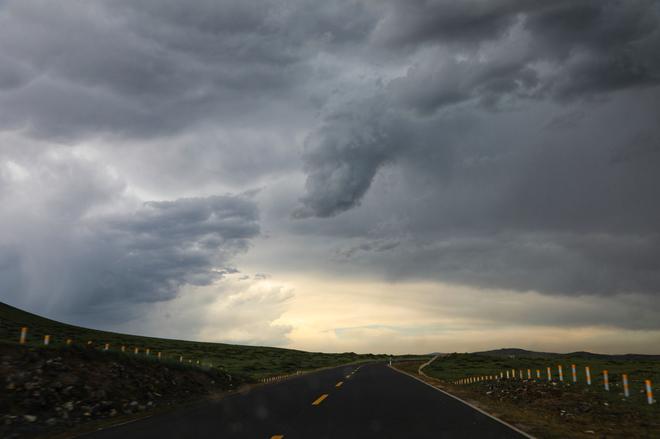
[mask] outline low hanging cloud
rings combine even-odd
[[[4,210],[0,238],[0,280],[5,296],[12,303],[32,309],[80,319],[105,319],[110,322],[130,320],[144,305],[173,300],[185,286],[206,286],[236,270],[231,263],[232,257],[248,248],[250,240],[259,234],[259,216],[255,203],[248,198],[231,195],[191,198],[143,203],[126,195],[123,184],[103,168],[64,153],[39,156],[39,165],[27,167],[25,163],[12,162],[13,172],[5,170],[1,197]],[[36,194],[30,201],[24,198],[25,193]]]
[[[382,100],[374,99],[354,106],[349,109],[332,114],[317,131],[306,140],[304,156],[304,166],[308,175],[306,183],[306,194],[302,199],[303,206],[294,213],[294,217],[303,218],[312,216],[329,217],[355,207],[366,192],[378,170],[392,160],[411,140],[404,120],[382,110]]]

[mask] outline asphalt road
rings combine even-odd
[[[255,387],[249,393],[232,395],[221,400],[148,418],[85,435],[83,439],[120,439],[245,438],[266,439],[375,438],[420,439],[433,438],[520,438],[524,436],[464,404],[408,376],[393,370],[381,363],[360,366],[347,366],[301,376],[279,383]]]

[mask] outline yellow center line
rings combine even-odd
[[[275,435],[271,436],[271,439],[283,439],[284,437],[284,435]]]
[[[322,403],[328,396],[328,394],[323,394],[312,403],[312,405],[318,405]]]
[[[341,381],[337,383],[335,387],[337,387],[337,388],[342,386],[343,385],[343,381]]]

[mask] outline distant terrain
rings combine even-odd
[[[475,352],[472,354],[499,357],[522,358],[562,358],[585,359],[610,360],[628,361],[641,360],[660,360],[660,354],[655,355],[641,354],[601,354],[582,351],[567,353],[556,353],[532,351],[516,348],[503,348],[494,350]]]

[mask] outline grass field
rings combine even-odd
[[[520,355],[454,354],[440,356],[422,371],[428,376],[420,378],[479,407],[489,413],[541,439],[586,438],[660,438],[660,406],[657,402],[660,378],[660,360],[655,356],[632,355],[616,356],[581,353],[563,355],[527,352]],[[488,380],[458,385],[453,383],[462,378],[495,375],[507,370],[516,370],[516,379]],[[656,403],[649,405],[642,387],[643,379],[650,379],[654,382]],[[414,362],[397,363],[396,367],[414,375],[422,360]],[[624,398],[620,377],[622,373],[627,373],[630,380],[630,397]],[[610,374],[610,391],[604,391],[602,372],[605,368]],[[575,364],[578,372],[578,384],[572,384],[570,364]],[[592,386],[585,383],[584,366],[589,366],[592,374]],[[559,383],[557,371],[560,363],[564,371],[564,381]],[[547,366],[552,368],[552,381],[547,380]],[[527,369],[531,369],[533,379],[527,379]],[[536,378],[536,369],[541,370],[541,379]],[[523,380],[519,379],[519,370],[523,370]]]
[[[577,386],[587,387],[594,392],[602,391],[604,396],[618,401],[623,393],[622,374],[627,374],[630,388],[630,396],[627,402],[648,406],[644,389],[644,380],[651,380],[656,389],[655,399],[658,399],[658,384],[660,384],[660,362],[651,356],[646,359],[642,356],[623,356],[621,357],[581,353],[577,355],[564,355],[556,354],[551,357],[517,356],[503,356],[476,354],[451,354],[439,358],[424,369],[424,373],[435,378],[448,382],[471,376],[496,375],[503,372],[515,370],[517,380],[522,369],[523,378],[527,380],[527,369],[531,369],[533,379],[540,382],[547,382],[547,368],[551,367],[552,381],[558,382],[558,366],[561,365],[563,370],[563,384],[572,386],[571,365],[575,363],[577,374]],[[610,388],[609,392],[604,391],[603,370],[608,370]],[[587,386],[585,366],[589,366],[591,373],[591,386]],[[537,378],[537,370],[540,370],[541,378]]]
[[[261,347],[155,338],[115,333],[79,327],[58,322],[29,313],[0,302],[0,341],[18,343],[21,326],[29,327],[27,341],[30,345],[43,345],[44,335],[50,335],[52,346],[60,346],[65,344],[67,339],[71,339],[74,345],[85,347],[90,340],[91,346],[101,350],[105,343],[109,343],[111,351],[120,352],[121,346],[125,347],[126,355],[133,355],[134,347],[139,349],[138,356],[145,357],[146,349],[150,349],[151,360],[161,351],[163,361],[178,362],[181,355],[186,363],[189,360],[224,370],[231,374],[245,375],[255,380],[268,376],[292,373],[298,370],[310,370],[358,361],[366,361],[387,358],[383,356],[369,354],[341,353],[334,354],[302,351],[269,347]]]
[[[630,386],[631,398],[645,401],[643,391],[644,380],[649,379],[654,383],[660,384],[660,361],[651,358],[647,359],[618,359],[614,356],[604,356],[584,354],[576,355],[556,355],[551,357],[515,356],[511,357],[477,354],[452,354],[439,358],[424,369],[425,373],[436,378],[447,381],[452,381],[470,376],[493,375],[503,372],[515,370],[517,375],[523,370],[523,378],[527,379],[527,369],[531,369],[532,377],[536,379],[536,371],[540,369],[541,381],[547,381],[547,367],[551,367],[552,379],[558,381],[558,366],[562,365],[564,382],[568,383],[572,382],[571,371],[571,365],[576,364],[578,385],[586,385],[585,366],[589,366],[591,372],[592,384],[592,389],[603,389],[603,371],[608,370],[610,388],[614,394],[622,391],[621,375],[624,373],[628,375]]]

